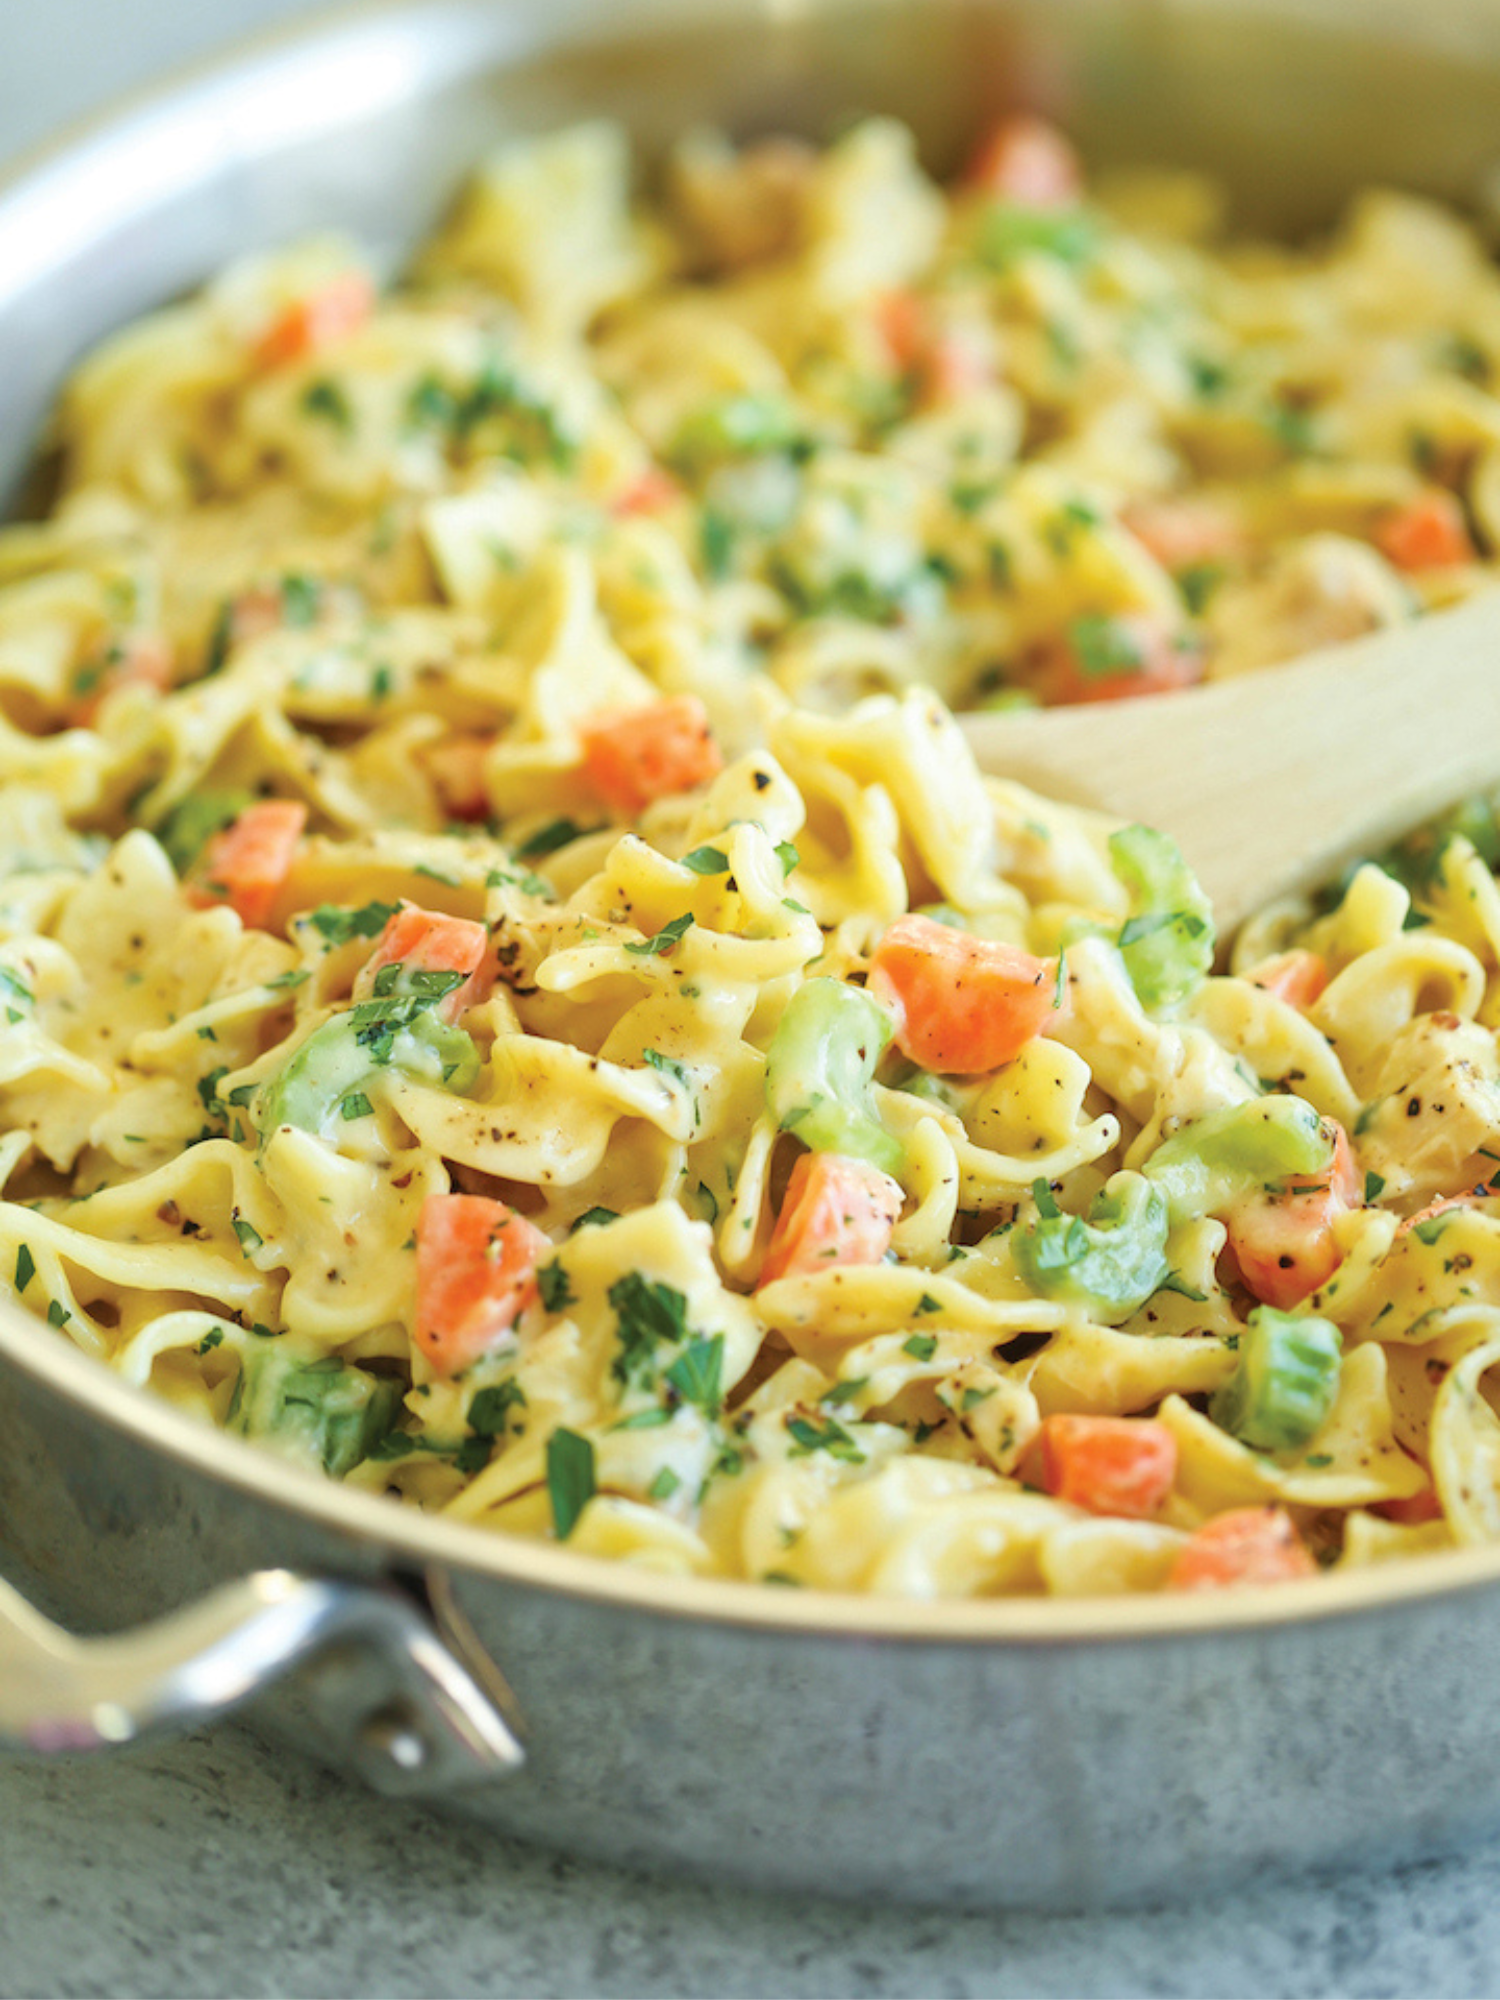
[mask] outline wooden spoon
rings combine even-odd
[[[1500,788],[1500,590],[1442,612],[1313,654],[1298,662],[1170,695],[1018,714],[969,714],[962,721],[983,769],[1059,799],[1160,827],[1176,839],[1212,900],[1221,939],[1262,903],[1330,881],[1352,858],[1378,850],[1467,794]]]

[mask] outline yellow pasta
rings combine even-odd
[[[1327,245],[1296,253],[1224,241],[1211,189],[1161,175],[1084,188],[1062,140],[1031,129],[1051,181],[1009,180],[1004,133],[954,189],[929,182],[902,127],[876,119],[827,147],[688,138],[638,202],[624,134],[602,123],[498,151],[400,283],[382,294],[353,246],[327,238],[242,264],[86,360],[56,415],[62,474],[50,516],[0,531],[0,1263],[20,1303],[132,1382],[291,1459],[456,1520],[663,1572],[915,1597],[1147,1592],[1358,1566],[1499,1538],[1500,1194],[1500,836],[1479,802],[1311,900],[1264,912],[1217,970],[1211,915],[1170,843],[983,778],[952,710],[1165,692],[1417,614],[1489,582],[1500,507],[1500,284],[1467,228],[1429,203],[1371,193]]]

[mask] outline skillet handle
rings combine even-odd
[[[150,1736],[192,1729],[233,1710],[303,1663],[313,1660],[335,1688],[323,1691],[320,1735],[326,1743],[330,1724],[365,1779],[382,1792],[416,1796],[504,1775],[520,1768],[525,1756],[494,1696],[444,1642],[417,1604],[394,1586],[305,1577],[286,1570],[264,1570],[218,1588],[195,1605],[120,1635],[80,1640],[45,1618],[0,1577],[0,1749],[43,1754],[98,1750]],[[374,1667],[384,1698],[371,1707],[368,1689]],[[317,1677],[309,1681],[315,1707],[320,1703]]]

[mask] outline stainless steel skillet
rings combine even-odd
[[[1486,1699],[1500,1641],[1500,1553],[1456,1556],[1231,1602],[889,1604],[654,1579],[546,1547],[480,1536],[317,1481],[135,1393],[18,1311],[0,1310],[0,1558],[43,1610],[79,1630],[114,1633],[187,1606],[185,1621],[96,1650],[74,1646],[0,1596],[0,1733],[42,1749],[126,1739],[145,1723],[213,1712],[315,1655],[265,1698],[265,1716],[307,1748],[393,1786],[579,1851],[802,1888],[1042,1907],[1186,1894],[1249,1871],[1435,1850],[1500,1821],[1500,1751]],[[602,108],[627,116],[649,146],[697,118],[818,128],[847,110],[888,109],[912,121],[941,168],[990,109],[1021,96],[1061,112],[1097,157],[1180,159],[1226,173],[1249,221],[1297,227],[1328,215],[1346,190],[1375,178],[1471,194],[1500,145],[1500,20],[1489,5],[1363,8],[1357,26],[1338,2],[991,5],[724,0],[724,4],[410,1],[323,25],[175,88],[40,161],[0,192],[0,488],[18,489],[47,401],[73,359],[104,331],[252,247],[333,222],[399,253],[493,136]]]

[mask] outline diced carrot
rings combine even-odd
[[[248,927],[266,928],[277,897],[286,883],[307,819],[307,807],[299,801],[272,799],[254,803],[209,839],[187,885],[189,896],[200,908],[226,902]]]
[[[1058,1014],[1057,961],[1040,959],[1017,947],[977,937],[923,916],[909,913],[890,925],[873,956],[867,990],[898,1015],[895,1039],[902,1052],[926,1070],[941,1073],[982,1073],[1011,1060]]]
[[[1411,572],[1470,563],[1477,558],[1462,508],[1455,496],[1443,487],[1430,487],[1414,501],[1387,514],[1376,526],[1375,541],[1380,550],[1397,568]]]
[[[1245,975],[1248,981],[1299,1010],[1306,1011],[1320,998],[1329,981],[1329,969],[1326,961],[1320,954],[1304,949],[1294,949],[1261,962]]]
[[[1374,1503],[1370,1511],[1388,1520],[1404,1525],[1421,1525],[1442,1519],[1444,1511],[1441,1501],[1434,1488],[1428,1488],[1414,1495]]]
[[[1060,1499],[1097,1514],[1146,1518],[1158,1512],[1170,1492],[1176,1475],[1178,1451],[1175,1435],[1165,1424],[1149,1419],[1058,1413],[1045,1419],[1039,1435],[1045,1490]]]
[[[1281,1508],[1269,1505],[1230,1510],[1215,1516],[1198,1528],[1176,1554],[1166,1584],[1170,1590],[1193,1591],[1265,1584],[1311,1576],[1318,1568],[1290,1516]]]
[[[990,384],[994,373],[989,357],[974,340],[965,337],[959,329],[949,328],[935,333],[918,372],[917,399],[923,408],[943,408]]]
[[[435,787],[444,812],[453,819],[478,822],[491,817],[492,805],[485,778],[486,759],[495,739],[487,734],[455,733],[422,750],[421,758]]]
[[[1082,618],[1035,649],[1027,663],[1036,694],[1046,705],[1070,705],[1173,692],[1195,684],[1203,675],[1202,645],[1184,628],[1147,614],[1125,614],[1109,618]]]
[[[1492,1184],[1481,1182],[1457,1194],[1439,1197],[1401,1221],[1397,1229],[1397,1236],[1409,1234],[1422,1224],[1443,1213],[1469,1206],[1474,1200],[1494,1195],[1498,1191]]]
[[[1241,523],[1225,504],[1202,496],[1186,495],[1180,497],[1138,500],[1126,507],[1121,517],[1125,526],[1165,568],[1174,573],[1199,564],[1221,562],[1243,554],[1246,537]]]
[[[895,368],[903,374],[915,369],[926,347],[930,324],[927,306],[913,291],[904,288],[882,294],[874,306],[875,324]]]
[[[1246,1285],[1259,1301],[1284,1311],[1296,1305],[1325,1283],[1343,1259],[1332,1228],[1336,1217],[1359,1204],[1361,1189],[1347,1133],[1335,1123],[1335,1153],[1327,1173],[1317,1180],[1289,1182],[1281,1192],[1259,1194],[1240,1205],[1227,1219],[1228,1243]]]
[[[1050,122],[1032,114],[1015,114],[998,121],[979,141],[961,176],[962,183],[992,196],[1038,208],[1061,207],[1077,202],[1083,189],[1083,174],[1078,154],[1068,139]]]
[[[241,593],[228,605],[226,638],[229,645],[237,645],[265,635],[280,628],[284,622],[284,607],[283,594],[279,585],[261,584]]]
[[[271,370],[293,364],[335,346],[364,325],[373,312],[376,296],[374,285],[367,274],[352,270],[337,274],[311,292],[288,303],[274,315],[253,344],[252,357],[257,368]]]
[[[682,487],[663,469],[652,464],[633,479],[611,505],[611,512],[618,517],[658,514],[682,496]]]
[[[439,1375],[455,1375],[496,1345],[538,1296],[537,1268],[552,1245],[537,1227],[496,1199],[481,1195],[434,1193],[425,1199],[416,1227],[417,1299],[414,1338]]]
[[[904,1198],[900,1184],[869,1163],[833,1153],[803,1153],[792,1171],[758,1280],[763,1285],[784,1277],[815,1274],[838,1266],[878,1264],[888,1250]]]
[[[451,1021],[480,999],[492,981],[488,964],[489,934],[485,924],[405,904],[388,921],[374,951],[361,972],[357,987],[362,996],[382,966],[400,964],[409,972],[463,974],[463,982],[442,997],[437,1010]]]
[[[894,369],[906,378],[920,407],[942,407],[993,381],[994,371],[990,356],[959,328],[940,326],[934,319],[929,304],[908,289],[886,293],[876,305],[875,322]]]
[[[138,685],[164,692],[172,683],[173,664],[171,651],[164,638],[154,633],[142,632],[104,642],[86,656],[74,676],[68,718],[74,726],[92,727],[106,697],[122,686]]]
[[[639,708],[597,712],[579,731],[585,771],[590,784],[608,806],[623,816],[634,817],[655,799],[690,789],[713,778],[723,768],[723,756],[712,733],[702,701],[696,695],[682,694]]]

